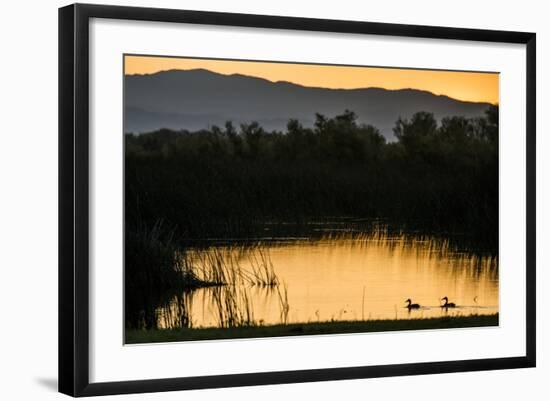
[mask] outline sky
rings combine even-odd
[[[263,62],[150,56],[140,56],[126,55],[124,69],[126,75],[135,74],[152,74],[160,71],[173,70],[205,69],[225,75],[239,74],[263,78],[273,82],[284,81],[310,87],[319,87],[339,89],[347,89],[377,87],[388,89],[404,89],[409,88],[429,91],[437,95],[445,95],[459,100],[499,104],[499,73],[465,72],[353,66],[320,65],[308,64]]]

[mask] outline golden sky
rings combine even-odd
[[[176,69],[183,70],[202,68],[215,72],[228,75],[235,73],[263,78],[274,82],[279,81],[286,81],[310,87],[341,88],[345,89],[375,87],[390,89],[403,89],[408,88],[424,90],[440,95],[445,95],[459,100],[489,102],[497,105],[499,98],[499,73],[462,72],[389,68],[361,67],[263,62],[166,57],[148,56],[134,56],[126,55],[125,60],[125,74],[150,74],[160,71]]]

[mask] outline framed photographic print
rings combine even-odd
[[[59,9],[59,390],[65,394],[82,396],[531,367],[535,364],[535,33],[530,33],[207,12],[75,4]]]

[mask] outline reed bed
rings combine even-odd
[[[400,119],[395,124],[396,141],[386,142],[375,127],[359,124],[354,113],[349,112],[333,117],[316,115],[314,128],[307,128],[293,122],[286,132],[268,132],[257,125],[245,124],[239,130],[231,125],[225,130],[218,127],[194,132],[163,130],[137,135],[125,134],[126,220],[132,222],[139,216],[149,222],[163,216],[178,227],[185,239],[210,238],[249,237],[255,233],[258,222],[271,221],[300,223],[319,220],[326,216],[355,216],[359,218],[387,218],[399,224],[415,224],[424,229],[466,231],[495,249],[498,243],[498,108],[491,107],[485,118],[468,119],[456,116],[437,121],[432,114],[419,111],[408,122]]]
[[[126,326],[130,328],[156,328],[158,320],[157,311],[158,305],[166,305],[174,293],[182,290],[202,287],[211,284],[198,277],[194,270],[178,257],[178,247],[174,240],[174,231],[164,224],[163,220],[158,220],[151,226],[141,223],[131,229],[127,227],[125,235],[125,314]]]
[[[273,287],[279,285],[279,280],[275,272],[274,267],[267,249],[257,248],[255,252],[250,252],[249,259],[252,271],[249,277],[250,283],[254,285]]]
[[[267,287],[275,287],[279,285],[279,280],[275,271],[268,249],[264,246],[256,244],[250,247],[245,248],[241,245],[218,248],[211,248],[204,250],[193,250],[178,254],[179,258],[183,261],[183,265],[187,266],[187,271],[197,277],[202,281],[214,285],[245,285]],[[247,265],[246,269],[243,265]]]
[[[241,245],[199,250],[176,251],[171,261],[174,272],[178,272],[181,277],[192,277],[194,286],[182,286],[183,294],[175,294],[170,300],[162,303],[155,309],[146,313],[141,310],[141,315],[147,315],[147,325],[141,319],[137,327],[154,328],[193,327],[190,298],[192,290],[202,287],[209,287],[209,301],[217,318],[217,327],[240,327],[261,325],[263,323],[255,319],[249,288],[256,286],[269,291],[276,288],[281,308],[281,321],[286,322],[289,308],[286,285],[283,290],[278,290],[279,282],[268,249],[258,244],[246,248]]]

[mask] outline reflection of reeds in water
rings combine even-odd
[[[288,300],[288,293],[286,284],[283,284],[283,290],[281,291],[278,285],[277,290],[277,292],[280,308],[281,323],[286,324],[287,324],[290,307]]]
[[[253,307],[251,303],[251,299],[246,288],[241,286],[233,285],[221,287],[212,289],[212,296],[213,304],[216,309],[218,318],[218,327],[240,327],[256,325],[253,312]]]
[[[161,308],[158,308],[156,312],[157,316],[158,326],[165,328],[181,327],[188,328],[192,328],[193,324],[191,316],[193,294],[184,291],[181,295],[176,295],[168,304]]]

